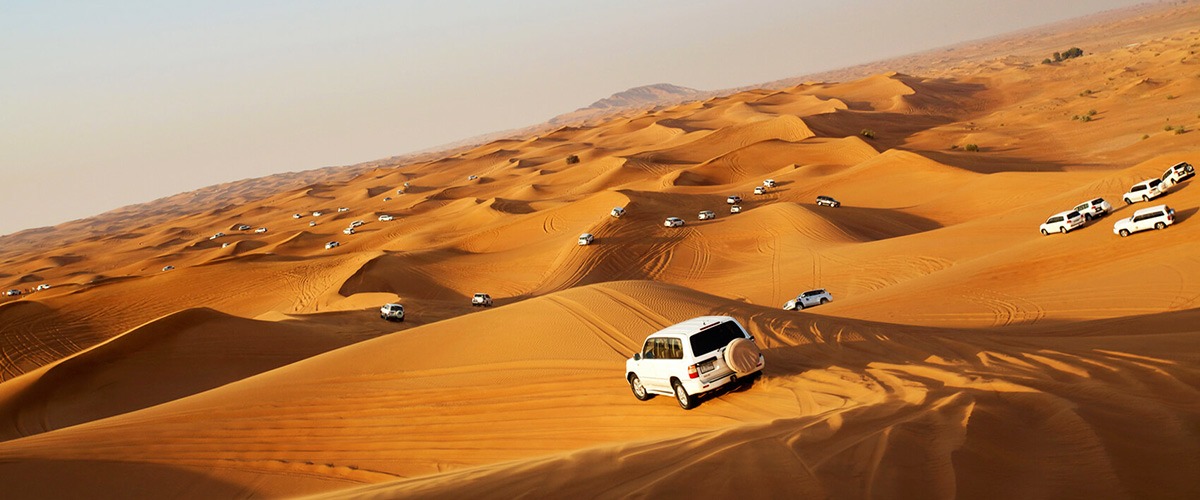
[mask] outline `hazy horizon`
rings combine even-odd
[[[216,2],[199,5],[141,2],[67,5],[13,2],[0,3],[0,40],[9,49],[0,58],[0,176],[0,196],[9,208],[0,220],[0,235],[60,223],[218,183],[284,172],[358,163],[424,149],[486,133],[532,125],[632,87],[660,82],[707,90],[744,86],[889,58],[1141,3],[1133,0],[1044,2],[920,1],[879,6],[869,2],[788,1],[612,2],[577,5],[529,0],[499,5],[482,2],[449,2],[432,5],[416,2]]]

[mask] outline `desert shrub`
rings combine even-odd
[[[1165,131],[1171,131],[1175,128],[1174,127],[1170,125],[1166,125],[1163,129]]]
[[[1090,122],[1092,119],[1091,115],[1083,115],[1079,117],[1079,120],[1085,122]]]
[[[1170,95],[1166,96],[1167,101],[1168,100],[1173,100],[1177,98],[1179,96],[1173,95]]]
[[[1042,62],[1042,64],[1051,64],[1053,61],[1049,58],[1045,58]]]
[[[1063,60],[1062,56],[1060,52],[1054,52],[1053,55],[1054,62],[1059,62]]]
[[[516,158],[510,158],[509,160],[508,158],[508,163],[517,163],[519,160]]]
[[[1092,109],[1087,112],[1087,116],[1093,116],[1098,113],[1097,112],[1095,109]]]
[[[1184,126],[1183,127],[1182,125],[1177,127],[1174,131],[1176,135],[1181,135],[1187,132]]]
[[[1069,59],[1073,58],[1080,57],[1084,54],[1083,50],[1077,47],[1073,47],[1065,51],[1053,53],[1053,62],[1060,62]]]
[[[974,152],[980,151],[978,145],[971,143],[964,146],[964,150]]]
[[[1150,136],[1148,134],[1144,134],[1142,137],[1142,140],[1145,140],[1149,138]]]
[[[578,156],[574,154],[570,155],[566,158],[566,163],[569,164],[575,164],[579,163],[580,160]]]
[[[1080,93],[1079,96],[1081,96],[1081,97],[1090,95],[1094,92],[1093,91],[1089,89],[1086,89]]]
[[[861,135],[868,138],[875,138],[875,133],[873,130],[869,129],[864,129],[860,132],[860,136]]]

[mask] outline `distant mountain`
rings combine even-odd
[[[620,108],[625,108],[674,104],[687,100],[691,100],[706,97],[710,93],[694,89],[666,83],[655,84],[636,87],[614,94],[609,97],[596,101],[589,106],[580,110],[590,109],[603,110],[610,110]]]

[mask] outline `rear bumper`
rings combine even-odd
[[[707,377],[696,379],[689,379],[681,382],[689,394],[695,395],[715,390],[734,382],[738,379],[743,379],[754,375],[761,372],[765,365],[764,359],[757,368],[752,372],[739,376],[735,373],[731,371],[712,377]]]

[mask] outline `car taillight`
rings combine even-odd
[[[688,366],[688,370],[689,378],[690,378],[694,379],[699,377],[699,375],[698,370],[696,365],[690,365]]]

